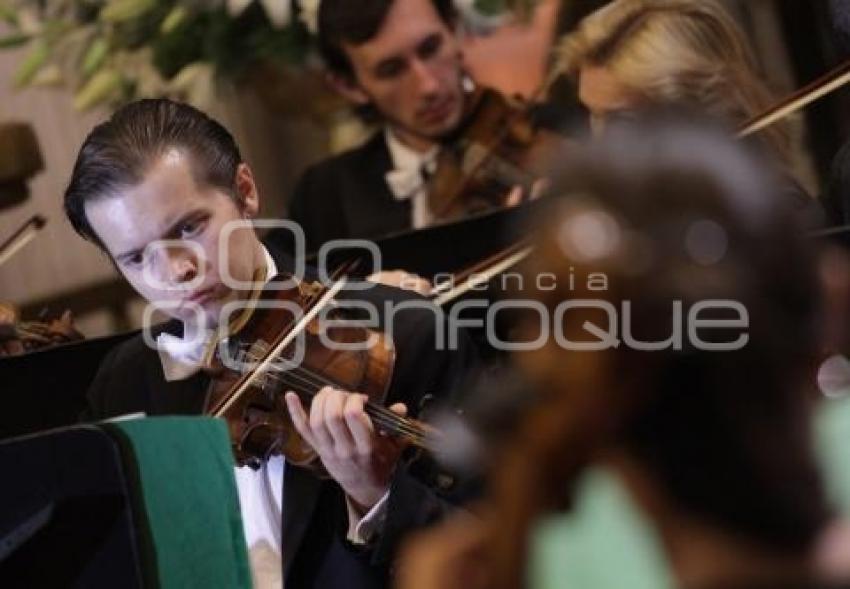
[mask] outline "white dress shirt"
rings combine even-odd
[[[431,212],[428,206],[428,196],[426,174],[433,174],[436,168],[436,160],[439,148],[435,146],[426,152],[420,153],[406,145],[388,127],[384,129],[386,143],[390,154],[394,169],[386,174],[387,184],[391,192],[397,200],[410,200],[412,205],[411,224],[414,229],[418,229],[428,226],[433,220]]]

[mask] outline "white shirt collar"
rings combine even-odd
[[[261,243],[261,247],[264,255],[265,260],[266,270],[265,282],[267,283],[278,274],[278,270],[275,262],[273,258],[267,248]]]
[[[435,146],[426,152],[420,153],[401,142],[388,126],[384,129],[385,139],[392,161],[394,169],[386,173],[385,178],[388,188],[397,201],[411,201],[411,225],[415,230],[429,225],[433,219],[428,205],[427,184],[423,171],[433,173],[436,169],[439,147]]]
[[[390,127],[385,127],[384,131],[385,139],[393,164],[394,170],[413,170],[420,171],[423,165],[429,165],[435,161],[439,148],[435,146],[425,152],[420,152],[415,150],[402,142],[392,130]]]

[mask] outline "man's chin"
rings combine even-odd
[[[444,142],[453,138],[459,127],[461,120],[460,112],[437,123],[427,126],[423,126],[423,135],[433,142]]]
[[[204,307],[192,311],[185,311],[172,314],[172,317],[182,322],[187,328],[206,329],[214,329],[218,326],[219,310],[212,311]]]
[[[176,318],[180,319],[185,324],[191,325],[206,329],[216,329],[219,324],[229,316],[237,315],[240,311],[240,308],[226,307],[227,300],[218,299],[201,304],[195,305],[181,309]]]
[[[215,300],[204,306],[207,322],[207,328],[215,329],[220,325],[229,325],[242,322],[250,315],[250,307],[245,298],[241,297],[235,291],[230,291],[225,297]]]

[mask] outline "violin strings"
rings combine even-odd
[[[339,384],[316,373],[306,368],[298,366],[293,366],[292,368],[278,370],[277,374],[284,374],[288,373],[293,376],[304,375],[300,382],[307,382],[317,389],[314,391],[304,391],[312,396],[315,395],[319,388],[318,383],[324,386],[328,386],[339,387]],[[406,427],[411,432],[421,433],[421,428],[411,423],[405,417],[401,416],[382,406],[369,401],[367,407],[398,424],[399,427]],[[285,383],[285,380],[278,378],[275,372],[269,370],[266,374],[280,382]],[[246,356],[249,360],[256,361],[260,358],[246,351]]]
[[[396,414],[391,412],[384,414],[377,405],[367,405],[365,409],[370,415],[376,425],[390,432],[399,435],[424,448],[428,448],[424,430],[408,422]],[[305,382],[304,379],[291,374],[289,376],[294,378],[286,379],[276,375],[270,375],[273,380],[281,382],[290,386],[294,385],[293,381],[301,381],[301,386]],[[308,385],[313,388],[308,390],[296,387],[300,393],[313,395],[320,387],[306,380]]]
[[[399,434],[418,442],[424,443],[426,433],[422,428],[411,423],[406,419],[387,409],[369,402],[366,406],[366,411],[372,416],[375,423]],[[324,385],[318,385],[310,380],[289,372],[289,380],[282,375],[268,374],[274,381],[290,385],[299,385],[304,386],[305,383],[311,387],[308,391],[302,387],[298,392],[305,394],[314,395]]]
[[[310,384],[316,386],[318,382],[325,386],[331,386],[339,389],[341,385],[307,368],[299,366],[294,366],[289,369],[279,369],[277,374],[290,373],[288,374],[302,375],[313,380]],[[382,412],[386,416],[395,420],[400,420],[400,423],[416,427],[405,418],[382,406],[369,401],[369,405],[376,411]],[[249,360],[255,361],[260,359],[249,352],[245,354]],[[268,371],[267,374],[274,376],[274,372]]]
[[[423,430],[415,425],[410,423],[402,417],[392,412],[384,413],[380,406],[367,404],[365,410],[373,419],[374,423],[389,431],[412,439],[418,442],[422,442],[426,434]],[[276,375],[270,375],[273,380],[292,386],[304,385],[305,381],[311,388],[308,390],[301,388],[297,391],[305,394],[314,395],[321,387],[294,375],[289,375],[294,378],[287,379]]]
[[[376,423],[410,438],[414,442],[424,443],[425,433],[422,428],[412,423],[406,418],[395,413],[388,409],[368,401],[365,409],[371,414]],[[277,373],[270,371],[265,372],[269,378],[281,383],[287,384],[286,374],[297,384],[313,386],[312,390],[301,390],[300,392],[314,396],[322,386],[339,386],[333,382],[307,369],[300,367],[294,367],[288,370],[282,370]],[[248,353],[249,359],[257,360]]]

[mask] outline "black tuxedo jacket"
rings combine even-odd
[[[386,521],[376,541],[365,548],[347,543],[348,518],[343,492],[334,481],[318,479],[306,470],[291,466],[285,469],[282,539],[285,582],[286,588],[375,588],[387,586],[395,551],[402,536],[411,529],[422,527],[440,518],[450,508],[445,480],[429,463],[421,461],[401,464],[392,480]],[[140,335],[121,344],[105,358],[89,392],[88,419],[97,419],[143,411],[150,415],[196,414],[202,411],[207,381],[206,375],[198,374],[186,380],[166,382],[157,352],[147,347]],[[435,348],[436,330],[435,316],[444,321],[441,315],[423,309],[408,309],[397,313],[392,323],[392,337],[396,347],[396,362],[388,397],[389,402],[405,402],[415,415],[424,396],[431,395],[451,403],[477,362],[466,337],[460,337],[460,347],[454,351],[440,351]],[[397,289],[376,285],[366,291],[343,293],[338,297],[371,301],[378,306],[381,323],[386,319],[382,310],[385,302],[402,303],[419,297]],[[160,329],[173,332],[181,330],[179,322],[170,322]],[[289,267],[279,253],[273,253],[279,268]]]
[[[411,228],[411,204],[409,200],[399,201],[394,198],[385,180],[385,174],[394,168],[383,131],[379,131],[361,146],[311,166],[300,178],[289,204],[289,217],[300,224],[306,235],[307,252],[313,253],[324,243],[332,239],[361,238],[373,239]],[[272,231],[267,239],[291,252],[291,243],[284,232]]]

